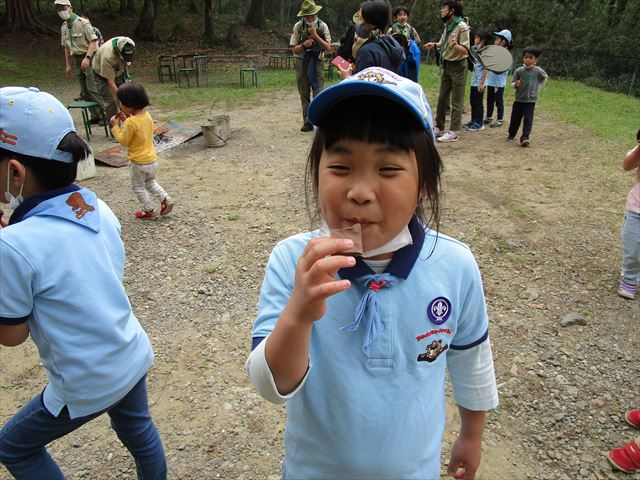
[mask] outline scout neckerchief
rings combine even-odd
[[[440,56],[440,60],[441,66],[444,65],[444,54],[443,56],[447,43],[448,37],[455,27],[456,25],[462,21],[462,17],[457,17],[451,24],[446,26],[445,29],[444,34],[444,38],[441,44],[442,52]]]
[[[377,274],[367,266],[360,257],[356,257],[356,265],[350,268],[340,269],[338,273],[341,278],[350,280],[364,286],[366,289],[356,308],[354,320],[349,324],[340,329],[352,332],[361,328],[364,329],[364,337],[362,347],[363,352],[369,357],[370,346],[384,329],[381,316],[380,299],[378,292],[382,289],[392,287],[402,279],[408,278],[422,248],[425,238],[425,229],[414,215],[408,226],[414,243],[396,251],[390,263],[382,274]]]
[[[71,17],[66,21],[67,25],[69,39],[71,46],[74,46],[73,35],[71,27],[72,23],[80,16],[76,15],[78,14],[72,13]]]

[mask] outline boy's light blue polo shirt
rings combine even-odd
[[[479,270],[471,253],[466,246],[446,236],[429,231],[427,235],[414,218],[409,226],[415,243],[398,251],[386,271],[400,279],[396,284],[376,291],[384,328],[371,345],[367,356],[362,348],[364,330],[348,331],[340,329],[353,321],[356,308],[366,288],[358,278],[373,272],[359,258],[354,268],[340,271],[340,276],[352,280],[352,288],[329,298],[325,316],[313,325],[310,354],[312,365],[305,384],[287,404],[287,422],[285,440],[284,478],[399,479],[439,479],[441,442],[445,419],[445,387],[446,355],[449,350],[471,348],[488,338],[488,320]],[[319,232],[312,232],[293,236],[279,243],[270,256],[260,297],[258,317],[252,332],[254,343],[271,332],[293,289],[296,263],[305,246]]]
[[[60,194],[35,202],[30,198],[25,201],[35,206],[22,215],[20,221],[13,223],[14,217],[23,206],[16,210],[9,226],[0,230],[0,323],[5,325],[18,324],[27,320],[31,336],[37,347],[49,381],[43,396],[45,406],[56,417],[66,404],[71,418],[85,416],[105,409],[122,399],[147,371],[153,362],[153,354],[149,340],[133,313],[122,283],[125,255],[118,220],[108,206],[91,191],[72,185],[59,190]]]

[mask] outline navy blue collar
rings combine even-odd
[[[425,229],[414,215],[408,225],[409,230],[412,237],[413,243],[402,248],[395,253],[385,272],[399,278],[407,279],[422,249],[425,238]],[[356,257],[356,263],[355,267],[339,269],[338,273],[341,278],[353,281],[354,280],[365,275],[373,275],[375,273],[364,261],[361,257]]]
[[[23,220],[24,218],[30,211],[41,203],[51,198],[71,192],[80,190],[80,187],[74,184],[70,184],[66,186],[56,189],[50,190],[33,195],[24,200],[13,213],[10,218],[9,225],[15,224]]]

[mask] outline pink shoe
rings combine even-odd
[[[155,210],[148,211],[140,210],[142,211],[137,211],[135,212],[135,216],[136,218],[145,220],[147,219],[151,219],[155,218],[156,215]]]
[[[631,441],[630,443],[622,447],[612,450],[608,452],[608,458],[613,467],[626,473],[635,473],[640,472],[640,448],[635,441]]]
[[[640,409],[635,409],[627,412],[625,416],[625,419],[629,425],[640,429]]]

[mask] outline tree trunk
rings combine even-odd
[[[144,2],[139,20],[135,30],[135,36],[143,40],[156,40],[156,35],[154,31],[154,24],[159,5],[159,0],[144,0]]]
[[[279,0],[279,11],[278,24],[280,28],[284,27],[284,18],[285,12],[284,14],[285,4],[285,0]]]
[[[132,16],[134,13],[134,6],[135,0],[120,0],[120,2],[119,11],[120,15],[128,16]]]
[[[187,11],[192,14],[197,14],[198,12],[198,10],[197,5],[195,0],[189,0],[188,10]]]
[[[47,33],[59,33],[59,31],[45,24],[36,18],[31,0],[6,0],[5,4],[6,8],[5,12],[6,20],[6,24],[11,33],[15,33],[22,30],[34,30]]]
[[[212,0],[204,0],[204,19],[203,40],[206,45],[212,45],[214,42],[214,31],[212,5]]]
[[[250,8],[245,19],[245,24],[251,26],[258,28],[265,28],[264,4],[264,0],[251,0]]]

